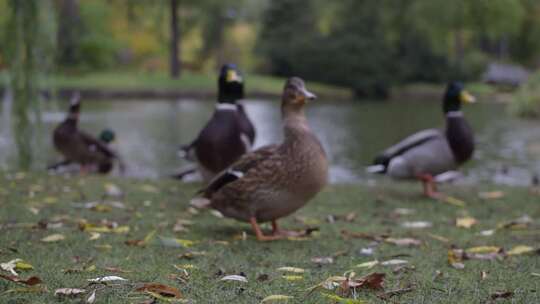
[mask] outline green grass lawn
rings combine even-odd
[[[456,269],[448,264],[448,251],[453,246],[464,249],[479,246],[499,246],[508,251],[518,245],[537,247],[540,242],[540,197],[523,188],[507,188],[489,185],[475,187],[445,186],[445,191],[466,202],[465,208],[421,198],[418,184],[396,184],[386,181],[377,186],[341,185],[330,186],[305,208],[282,221],[283,227],[299,229],[315,227],[320,229],[308,238],[261,243],[256,241],[247,224],[220,218],[208,211],[195,211],[187,204],[199,185],[179,183],[175,181],[150,181],[97,177],[67,177],[0,173],[0,264],[19,258],[34,266],[31,270],[16,270],[23,279],[37,275],[44,283],[29,287],[0,278],[0,303],[82,303],[96,290],[96,303],[166,303],[172,299],[151,301],[151,295],[135,291],[145,283],[161,283],[178,289],[185,300],[195,303],[260,303],[265,297],[279,294],[293,297],[287,303],[540,303],[540,258],[534,253],[515,255],[496,254],[495,260],[463,260],[464,269]],[[372,272],[385,273],[384,290],[359,289],[348,294],[338,290],[317,289],[311,293],[307,290],[332,276],[351,275],[351,271],[359,278]],[[81,297],[61,298],[53,294],[58,288],[81,288],[87,291]],[[381,262],[394,259],[408,261],[404,266],[384,266],[380,264],[369,269],[356,265],[376,260]],[[111,275],[119,276],[129,281],[90,285],[86,280]],[[391,244],[389,238],[411,238],[421,241],[420,245],[407,247]],[[466,216],[474,217],[479,223],[468,229],[456,227],[455,220]],[[106,197],[105,186],[113,183],[125,193],[120,197]],[[428,221],[433,227],[421,229],[403,228],[403,222]],[[244,275],[248,282],[220,281],[225,275]],[[194,241],[173,247],[159,237]],[[316,257],[333,257],[334,263],[320,265],[311,260]],[[65,239],[54,242],[42,242],[43,238],[60,233]],[[503,197],[493,199],[479,198],[480,191],[503,191],[487,195]],[[304,273],[280,272],[281,267],[303,268]],[[523,224],[507,224],[524,215],[531,217]],[[480,231],[498,228],[492,236],[480,236]],[[512,292],[505,298],[491,300],[498,292]],[[99,202],[94,208],[85,208],[82,203]],[[108,231],[92,234],[92,227]],[[125,241],[138,242],[140,246],[127,245]],[[372,248],[372,255],[365,255],[366,248]],[[392,296],[391,291],[403,290]],[[179,219],[184,226],[175,225]],[[10,274],[0,270],[1,275]]]
[[[51,84],[60,88],[97,89],[170,89],[190,91],[215,91],[217,84],[217,74],[193,73],[189,71],[185,71],[179,79],[171,79],[166,73],[158,72],[154,73],[131,71],[111,71],[109,72],[95,72],[73,75],[60,74],[55,76],[51,79]],[[285,79],[283,78],[252,74],[245,74],[246,92],[248,94],[253,93],[278,94],[282,91]],[[349,89],[334,86],[309,82],[308,87],[315,92],[328,96],[335,96],[343,98],[350,98],[351,94]]]

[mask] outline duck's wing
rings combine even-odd
[[[374,165],[382,165],[386,169],[392,158],[401,155],[414,148],[424,144],[428,142],[439,138],[443,135],[440,130],[436,129],[426,129],[413,134],[407,137],[398,143],[388,148],[376,157],[374,161]]]
[[[81,138],[88,148],[92,151],[100,152],[107,156],[107,157],[118,158],[116,153],[110,149],[107,145],[97,139],[93,136],[83,131],[79,131],[80,138]]]
[[[235,181],[241,178],[250,170],[256,167],[276,153],[279,146],[277,145],[268,145],[250,153],[245,154],[236,162],[232,166],[218,174],[208,185],[208,186],[198,191],[198,194],[203,194],[203,197],[210,198],[219,190],[226,185]]]

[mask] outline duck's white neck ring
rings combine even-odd
[[[463,113],[460,111],[450,111],[446,113],[446,117],[450,118],[455,117],[463,117]]]
[[[223,103],[219,103],[217,104],[216,105],[216,110],[231,110],[236,111],[237,109],[237,105],[235,104]]]

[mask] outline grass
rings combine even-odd
[[[0,174],[0,263],[20,258],[34,266],[33,270],[20,272],[22,277],[39,276],[43,281],[43,286],[29,290],[21,285],[0,279],[0,303],[51,303],[59,300],[53,292],[60,287],[98,289],[96,303],[141,303],[150,296],[133,291],[141,283],[156,282],[175,287],[183,293],[183,297],[197,303],[258,303],[267,296],[275,294],[294,296],[288,303],[338,303],[323,296],[319,290],[310,294],[306,290],[331,276],[342,275],[351,269],[359,276],[375,271],[385,273],[385,291],[413,286],[413,290],[383,301],[379,292],[364,290],[358,292],[358,298],[370,303],[487,303],[493,293],[500,291],[511,291],[514,295],[497,303],[540,303],[540,278],[532,273],[540,273],[540,260],[537,255],[520,255],[492,261],[466,260],[464,269],[454,269],[448,264],[447,253],[451,245],[461,248],[488,245],[503,247],[507,250],[517,245],[539,246],[540,238],[538,196],[523,188],[501,188],[489,185],[474,187],[447,186],[444,190],[468,202],[465,208],[422,198],[419,194],[419,185],[384,183],[374,187],[351,185],[330,186],[305,208],[282,221],[283,226],[289,228],[317,227],[321,230],[305,240],[297,241],[289,240],[261,243],[255,240],[248,225],[229,219],[221,219],[207,211],[191,212],[188,203],[198,185],[165,180],[149,181],[98,177],[65,177],[34,174]],[[378,235],[386,234],[395,238],[412,237],[422,241],[422,246],[404,247],[358,238],[342,238],[341,230]],[[115,222],[129,227],[129,233],[102,233],[98,240],[90,240],[90,234],[79,229],[81,222],[93,223]],[[143,247],[126,245],[126,240],[142,240],[154,230],[161,236],[196,241],[191,248],[174,248],[163,245],[156,236]],[[491,237],[478,236],[479,231],[493,228],[527,213],[534,221],[524,229],[500,229]],[[371,269],[355,268],[359,263],[375,260],[402,259],[409,261],[408,267],[401,269],[379,265]],[[88,285],[87,279],[116,274],[129,280],[127,284]],[[84,202],[102,202],[121,201],[127,208],[99,207],[95,209],[77,208]],[[298,267],[306,270],[297,280],[287,280],[277,269],[284,266]],[[476,217],[478,224],[469,229],[455,227],[455,219],[465,215]],[[419,220],[432,222],[434,227],[426,229],[405,229],[399,223]],[[125,192],[123,197],[104,197],[104,187],[112,182]],[[487,200],[478,198],[479,191],[502,190],[504,198]],[[219,281],[222,276],[241,273],[247,277],[248,283]],[[174,232],[173,228],[178,218],[192,221],[188,231]],[[334,264],[319,265],[312,262],[312,257],[336,256]],[[66,240],[48,243],[39,240],[53,234],[63,234]],[[415,211],[409,215],[396,215],[395,208],[407,208]],[[374,247],[374,256],[361,255],[361,248]],[[352,222],[346,221],[339,217],[353,212],[358,216]],[[201,251],[207,254],[187,259],[182,254]],[[65,299],[64,303],[81,303],[81,298]],[[338,220],[333,223],[326,221],[331,214]],[[438,236],[448,238],[448,242],[437,240]],[[487,278],[481,279],[481,271],[487,272]],[[247,232],[247,240],[242,240],[242,232]],[[343,300],[339,303],[363,303]]]
[[[191,91],[215,91],[217,80],[215,74],[194,73],[189,71],[185,71],[180,79],[172,79],[166,74],[162,72],[148,73],[150,72],[122,71],[111,71],[107,72],[93,72],[82,74],[72,75],[60,74],[53,77],[52,84],[57,87],[62,88],[93,89],[124,89],[128,90],[139,89],[173,89]],[[245,77],[247,94],[253,93],[280,94],[286,79],[282,78],[253,74],[247,74]],[[346,98],[350,98],[350,90],[339,87],[317,83],[309,83],[309,88],[314,91],[322,95]]]
[[[537,72],[529,77],[528,81],[521,86],[513,96],[512,101],[510,105],[510,111],[514,114],[522,117],[537,118],[540,116],[540,72]]]

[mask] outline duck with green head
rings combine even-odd
[[[53,135],[53,143],[55,147],[64,157],[64,161],[48,167],[51,169],[55,169],[72,163],[79,164],[82,172],[97,172],[105,174],[111,171],[115,160],[119,162],[121,171],[123,171],[124,167],[123,163],[118,155],[106,145],[114,140],[115,134],[110,130],[104,130],[100,136],[100,140],[78,128],[81,102],[80,101],[80,95],[77,91],[71,98],[69,110],[67,117],[62,123],[55,128]]]
[[[315,99],[315,95],[308,92],[301,78],[293,77],[286,82],[282,99],[281,108],[284,137],[282,144],[266,146],[244,155],[230,167],[215,177],[208,186],[200,191],[204,198],[209,199],[209,206],[219,211],[226,216],[250,223],[258,240],[265,241],[279,239],[296,234],[295,232],[280,230],[277,224],[277,220],[292,213],[306,204],[326,185],[328,177],[328,163],[325,151],[315,134],[311,131],[304,113],[305,105]],[[272,235],[264,235],[258,224],[269,220],[272,224]]]
[[[216,108],[211,118],[192,143],[181,148],[182,152],[186,159],[197,161],[199,172],[207,182],[220,172],[229,166],[246,152],[250,151],[255,139],[255,130],[242,105],[239,101],[244,98],[244,81],[242,75],[235,64],[224,64],[221,69],[218,80],[218,96]],[[185,173],[180,173],[175,177],[182,177]]]
[[[466,120],[461,110],[462,104],[475,102],[475,98],[464,90],[463,84],[459,82],[450,82],[443,97],[442,108],[446,121],[445,130],[431,129],[420,131],[406,138],[395,145],[390,147],[377,156],[372,166],[368,167],[368,172],[385,174],[394,178],[403,179],[418,179],[423,182],[425,196],[436,198],[442,197],[435,189],[434,176],[456,169],[472,157],[474,149],[474,136],[473,131]]]

